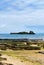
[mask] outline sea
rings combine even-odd
[[[43,39],[44,41],[44,33],[38,33],[34,34],[0,34],[0,39]]]

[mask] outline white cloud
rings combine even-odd
[[[4,28],[4,26],[6,30],[6,28],[10,30],[10,27],[12,30],[12,26],[14,28],[19,28],[16,30],[22,29],[22,31],[24,27],[25,29],[25,25],[44,25],[44,0],[1,0],[0,3],[1,3],[0,6],[0,24],[1,22],[0,27],[0,28]],[[1,25],[1,24],[2,24],[3,25]],[[8,26],[8,27],[7,28],[7,26]]]
[[[6,24],[2,24],[1,23],[0,28],[2,28],[6,27]]]

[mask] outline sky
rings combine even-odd
[[[44,0],[0,0],[0,33],[8,33],[13,32],[26,31],[30,31],[31,30],[37,33],[44,33]]]

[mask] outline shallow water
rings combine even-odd
[[[0,39],[20,39],[24,38],[29,39],[44,39],[44,33],[39,33],[35,34],[0,34]]]

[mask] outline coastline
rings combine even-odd
[[[44,61],[43,58],[44,60],[44,55],[42,54],[44,51],[43,52],[44,47],[43,43],[44,43],[43,39],[30,39],[25,38],[21,39],[0,39],[0,53],[2,56],[1,55],[2,61],[1,59],[1,64],[6,65],[4,64],[9,65],[9,64],[12,65],[19,65],[17,64],[22,65],[28,65],[26,64],[31,65],[44,65]],[[42,51],[43,51],[42,53],[38,53]],[[6,60],[3,60],[4,57]],[[42,50],[42,48],[43,48],[43,49]],[[12,62],[11,63],[11,61],[12,61]],[[42,63],[42,61],[43,61],[43,62]]]
[[[22,42],[23,41],[24,42],[35,41],[43,41],[43,39],[29,39],[25,38],[19,39],[1,39],[0,37],[0,40],[13,40],[19,42],[17,41]]]

